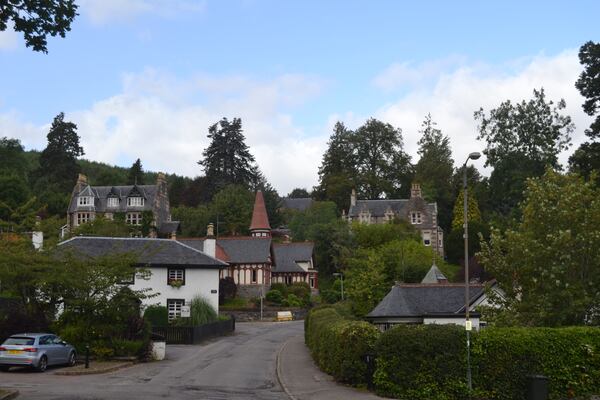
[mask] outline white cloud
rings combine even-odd
[[[474,111],[482,107],[487,111],[498,106],[504,100],[518,101],[532,98],[534,88],[544,87],[548,99],[557,101],[564,97],[568,107],[562,112],[572,117],[577,129],[573,136],[573,148],[560,155],[560,162],[566,163],[570,154],[585,140],[583,130],[590,125],[590,118],[582,112],[581,106],[583,99],[573,85],[581,70],[576,50],[569,50],[552,57],[541,55],[533,57],[528,60],[518,59],[501,66],[492,66],[481,64],[464,64],[448,72],[439,72],[430,88],[414,89],[391,103],[383,106],[375,113],[375,117],[402,128],[406,147],[416,163],[417,159],[417,142],[420,136],[419,129],[425,115],[430,112],[440,128],[450,137],[456,164],[464,162],[469,152],[482,150],[486,144],[476,140],[478,126],[473,118]],[[392,74],[385,72],[376,82],[383,83],[383,76],[387,77],[386,85],[391,88],[399,87],[405,83],[404,77],[398,76],[398,82],[394,81]],[[428,68],[424,68],[424,76],[430,76]],[[483,166],[483,159],[476,162],[476,166]],[[418,74],[419,66],[414,66],[413,73]]]
[[[170,18],[181,13],[198,12],[204,11],[206,7],[206,2],[201,0],[170,0],[168,1],[160,0],[81,0],[79,12],[87,16],[93,24],[100,25],[117,21],[127,21],[144,14],[152,14]]]
[[[318,163],[324,150],[326,137],[314,139],[306,138],[303,130],[296,125],[290,113],[284,111],[285,107],[292,107],[317,95],[321,91],[318,79],[296,75],[283,75],[264,82],[238,76],[230,77],[195,77],[182,80],[150,69],[140,74],[124,75],[122,93],[97,102],[89,109],[67,112],[66,118],[75,122],[88,159],[129,166],[138,156],[146,169],[195,176],[203,173],[197,163],[208,144],[207,131],[209,126],[224,117],[241,117],[246,140],[263,172],[272,184],[285,195],[296,186],[311,187],[317,174]],[[42,139],[28,145],[43,149],[46,142]]]

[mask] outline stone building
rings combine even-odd
[[[443,235],[443,230],[438,226],[437,217],[437,203],[428,203],[423,199],[420,185],[415,183],[411,188],[411,195],[409,199],[392,199],[358,200],[356,196],[356,191],[352,190],[350,208],[347,215],[343,216],[350,222],[358,222],[368,224],[380,224],[387,223],[397,218],[407,221],[410,223],[420,232],[424,245],[433,247],[436,252],[442,257],[444,256]]]
[[[170,236],[175,234],[179,226],[179,221],[171,221],[167,182],[164,173],[159,173],[155,185],[100,186],[90,186],[85,175],[79,174],[77,182],[72,192],[67,214],[67,230],[71,230],[100,216],[111,220],[120,215],[126,223],[134,225],[141,225],[144,215],[152,215],[150,236]]]

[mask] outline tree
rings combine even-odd
[[[600,114],[597,113],[600,108],[600,43],[595,43],[589,40],[580,48],[579,55],[580,63],[584,66],[584,70],[581,74],[575,85],[581,94],[586,100],[583,105],[584,112],[592,117],[597,116],[586,131],[586,135],[592,139],[596,138],[600,138]]]
[[[254,157],[250,152],[248,147],[245,143],[245,139],[242,129],[242,122],[240,118],[235,118],[230,123],[227,118],[224,118],[210,127],[208,137],[211,141],[210,145],[203,151],[203,159],[197,163],[204,168],[205,174],[213,190],[213,194],[228,185],[242,185],[249,188],[257,182],[258,175]]]
[[[16,206],[9,203],[0,202],[0,231],[5,231],[23,233],[32,230],[35,225],[36,217],[41,211],[36,198],[33,197]]]
[[[573,153],[569,159],[569,166],[570,171],[579,174],[587,179],[591,177],[593,171],[596,171],[596,184],[600,186],[600,142],[593,142],[591,143],[587,142],[580,145],[580,147]]]
[[[54,37],[58,35],[64,38],[66,33],[71,30],[71,24],[77,14],[76,10],[78,7],[73,0],[52,0],[48,1],[28,0],[0,0],[0,31],[5,31],[9,26],[9,21],[12,21],[15,31],[23,33],[27,48],[31,46],[34,51],[39,51],[47,53],[47,36],[49,35]]]
[[[328,148],[324,154],[321,165],[319,168],[319,185],[313,189],[318,200],[325,201],[333,201],[339,209],[348,209],[350,200],[350,196],[352,189],[356,187],[355,181],[356,171],[354,157],[353,132],[345,127],[343,123],[337,122],[334,127],[334,131],[328,142]]]
[[[486,165],[494,168],[489,180],[490,188],[490,196],[494,210],[504,215],[509,214],[522,199],[526,178],[542,175],[546,165],[558,168],[558,154],[570,146],[570,134],[575,129],[570,117],[562,115],[558,112],[566,107],[564,100],[560,100],[556,106],[552,101],[546,102],[545,91],[542,89],[533,91],[533,99],[514,104],[507,100],[487,115],[482,108],[475,113],[475,118],[479,123],[479,135],[477,139],[487,141],[484,153],[487,157]]]
[[[429,113],[422,124],[422,136],[418,143],[420,147],[418,151],[420,158],[415,167],[415,178],[421,185],[426,198],[429,200],[436,201],[438,206],[438,218],[440,226],[448,232],[450,226],[452,201],[453,197],[452,182],[453,169],[454,162],[452,158],[452,153],[448,136],[443,136],[441,130],[435,128],[436,124],[432,119]]]
[[[456,199],[453,210],[452,230],[459,230],[463,228],[464,222],[464,190],[461,190],[459,194]],[[481,215],[476,198],[473,195],[468,188],[470,194],[468,194],[467,203],[467,215],[469,223],[474,222],[481,222]]]
[[[114,237],[130,237],[134,234],[138,233],[139,230],[137,226],[125,223],[124,218],[116,218],[112,220],[107,219],[102,216],[98,216],[93,220],[80,225],[72,232],[72,236],[91,236]]]
[[[128,185],[133,185],[135,184],[140,185],[144,185],[144,173],[141,161],[139,157],[133,164],[129,170],[127,182]]]
[[[23,178],[27,178],[27,172],[29,168],[27,160],[24,154],[24,149],[19,140],[5,137],[1,137],[0,140],[0,174],[16,174]]]
[[[73,123],[64,120],[64,113],[60,112],[54,119],[47,137],[48,141],[47,147],[41,152],[39,160],[40,166],[38,172],[38,176],[45,178],[50,183],[57,184],[63,192],[70,191],[73,185],[80,168],[76,158],[84,154],[83,148],[79,144],[79,137],[77,134],[77,126]]]
[[[371,118],[363,125],[357,129],[354,135],[354,154],[356,155],[357,187],[357,193],[370,199],[377,199],[383,195],[390,199],[399,196],[408,197],[413,174],[409,156],[403,151],[403,141],[400,128],[395,128],[391,125]]]
[[[216,217],[214,222],[218,227],[217,235],[238,235],[247,233],[251,222],[254,200],[254,195],[242,185],[229,185],[217,193],[214,197],[210,208],[212,216]]]
[[[574,174],[561,174],[549,168],[542,177],[529,180],[522,207],[522,217],[517,227],[503,233],[493,229],[489,243],[483,242],[480,257],[485,268],[495,276],[505,295],[492,298],[502,307],[503,313],[512,315],[517,322],[524,325],[553,326],[600,324],[600,293],[597,289],[600,284],[600,236],[597,231],[600,224],[600,191],[593,181],[586,181]]]
[[[210,222],[216,223],[216,215],[214,219],[208,206],[204,205],[201,205],[196,207],[192,207],[182,206],[171,208],[172,218],[175,220],[180,221],[181,227],[181,235],[185,237],[201,237],[205,235],[207,227]]]
[[[295,188],[286,196],[289,198],[309,198],[312,196],[311,195],[306,188]]]

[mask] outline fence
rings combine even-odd
[[[221,336],[233,332],[235,329],[235,317],[224,321],[219,321],[198,326],[190,327],[167,326],[165,327],[153,327],[151,332],[155,335],[158,335],[165,338],[167,344],[196,344],[208,338],[216,336]]]

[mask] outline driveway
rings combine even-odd
[[[101,375],[75,376],[63,376],[53,374],[59,369],[50,369],[45,373],[38,373],[22,370],[0,374],[0,382],[3,387],[20,390],[20,399],[114,399],[133,400],[170,398],[175,399],[288,399],[276,378],[276,360],[278,351],[288,339],[303,334],[303,321],[284,323],[237,323],[235,335],[215,339],[196,346],[167,346],[167,357],[166,361],[140,364],[112,373]]]

